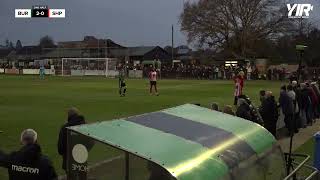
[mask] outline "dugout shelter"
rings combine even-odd
[[[126,180],[231,180],[235,179],[240,180],[255,179],[272,180],[289,178],[294,175],[287,176],[285,157],[275,139],[267,130],[257,124],[237,117],[190,104],[180,106],[159,111],[136,116],[91,124],[76,126],[68,128],[68,157],[67,166],[69,179],[76,180],[84,180],[88,179],[97,180],[103,179]]]

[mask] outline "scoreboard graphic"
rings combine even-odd
[[[65,18],[66,14],[65,13],[65,9],[49,9],[49,7],[45,5],[36,5],[38,6],[33,6],[32,9],[15,9],[15,18]]]

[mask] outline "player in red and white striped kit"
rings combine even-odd
[[[234,79],[235,84],[234,99],[234,105],[237,105],[238,97],[242,95],[244,83],[244,73],[241,71],[238,76],[237,75]]]
[[[157,73],[154,67],[149,73],[150,87],[150,93],[152,96],[153,92],[153,86],[155,91],[155,92],[158,97],[159,93],[158,95],[157,84]]]

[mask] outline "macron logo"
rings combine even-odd
[[[39,169],[37,168],[26,167],[14,165],[11,166],[12,171],[21,172],[32,174],[39,174]]]
[[[291,7],[291,4],[287,4],[288,13],[288,17],[291,18],[309,18],[310,14],[310,11],[313,11],[313,6],[310,4],[293,4]],[[295,14],[293,13],[295,10]]]

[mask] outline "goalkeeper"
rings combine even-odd
[[[125,74],[124,69],[120,67],[119,70],[119,91],[120,97],[121,97],[125,96],[126,92],[126,88],[127,90],[126,86],[125,79],[124,80]]]
[[[45,75],[45,69],[44,65],[41,65],[39,71],[40,79],[44,79]]]

